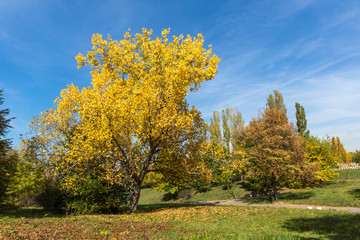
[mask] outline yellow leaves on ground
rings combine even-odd
[[[185,207],[167,208],[162,209],[151,212],[147,212],[136,214],[129,214],[117,215],[115,221],[134,221],[149,222],[166,223],[174,221],[188,222],[197,221],[215,221],[217,220],[231,218],[235,216],[247,214],[249,211],[261,211],[262,209],[237,208],[233,207],[215,206],[196,206],[192,207],[186,206]]]

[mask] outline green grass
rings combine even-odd
[[[65,216],[67,215],[54,215],[40,209],[21,209],[4,211],[0,212],[0,240],[7,239],[331,239],[360,239],[360,215],[352,213],[329,210],[320,210],[226,206],[204,206],[184,205],[179,203],[187,201],[223,200],[243,197],[250,193],[235,184],[232,189],[225,189],[221,186],[213,187],[210,191],[203,193],[190,192],[190,197],[176,200],[169,200],[169,195],[150,189],[143,189],[138,212],[134,214]],[[343,170],[337,179],[324,186],[311,189],[295,190],[289,190],[281,195],[280,202],[300,204],[338,206],[351,206],[360,207],[360,170]],[[268,199],[256,199],[263,204]]]
[[[319,187],[303,189],[284,189],[280,197],[280,202],[292,204],[308,205],[329,206],[354,207],[360,207],[360,169],[355,170],[344,170],[338,171],[339,175],[336,179]],[[169,200],[166,193],[156,191],[152,189],[142,189],[140,201],[140,205],[147,204],[172,203],[204,201],[219,200],[227,200],[237,198],[243,198],[251,193],[241,188],[240,184],[233,184],[233,188],[231,189],[224,190],[222,186],[212,187],[210,191],[200,193],[196,193],[192,190],[189,198],[182,198],[175,200]],[[260,198],[249,200],[246,202],[255,203],[270,203],[270,198]]]
[[[150,188],[142,189],[141,191],[141,195],[139,203],[140,205],[145,204],[171,203],[192,202],[202,201],[221,200],[225,200],[237,198],[242,198],[251,193],[242,188],[239,184],[233,184],[233,187],[230,189],[226,189],[222,186],[218,186],[212,187],[209,191],[205,192],[198,193],[194,190],[190,190],[189,197],[185,197],[174,200],[169,197],[170,194],[165,192],[160,192]]]
[[[355,180],[360,181],[360,169],[352,169],[348,170],[340,170],[335,172],[339,174],[335,180],[335,181],[346,180]]]
[[[291,189],[287,189],[279,196],[279,201],[285,203],[305,205],[330,206],[351,207],[360,207],[360,169],[355,170],[343,170],[339,171],[339,176],[334,180],[330,182],[319,187],[296,190]],[[250,200],[247,202],[258,203],[270,203],[270,198],[261,198],[259,199]]]
[[[360,228],[354,227],[360,225],[360,215],[343,212],[301,209],[291,209],[221,206],[184,206],[174,205],[170,207],[158,205],[146,208],[140,208],[138,212],[134,214],[101,215],[65,216],[47,215],[44,211],[33,209],[25,209],[0,213],[0,239],[137,239],[356,239],[360,234]]]

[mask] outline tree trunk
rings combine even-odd
[[[278,202],[278,195],[277,186],[275,183],[273,186],[273,191],[271,196],[272,200],[272,203],[274,203]]]
[[[141,186],[135,185],[133,189],[131,191],[131,197],[128,211],[131,213],[135,212],[137,210],[138,202],[139,202]]]

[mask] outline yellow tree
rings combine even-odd
[[[333,154],[337,159],[337,163],[339,164],[344,163],[350,163],[351,161],[351,154],[348,153],[345,149],[339,138],[340,137],[332,137],[331,142],[331,143]]]
[[[134,212],[137,208],[142,183],[148,172],[158,172],[164,175],[179,173],[179,178],[197,168],[196,164],[190,154],[199,144],[204,123],[199,112],[194,107],[190,108],[186,100],[188,94],[197,90],[202,82],[214,78],[220,60],[212,51],[211,46],[207,49],[203,48],[204,40],[200,33],[195,37],[173,36],[172,41],[168,39],[169,29],[162,31],[162,36],[151,40],[152,30],[143,29],[142,33],[132,35],[126,31],[123,40],[115,41],[109,36],[107,40],[97,33],[92,36],[92,50],[85,56],[77,54],[78,67],[91,66],[92,84],[80,91],[75,85],[68,86],[55,101],[55,108],[48,111],[39,117],[37,127],[40,135],[50,140],[57,139],[52,146],[54,150],[60,152],[61,160],[58,169],[65,171],[86,171],[86,162],[93,161],[98,163],[100,167],[105,168],[107,174],[103,177],[110,181],[123,184],[131,193],[129,211]],[[72,184],[74,179],[66,179],[66,187],[77,189]],[[49,125],[53,129],[49,135]]]
[[[329,138],[321,139],[313,136],[309,136],[306,141],[306,154],[307,158],[312,165],[317,165],[318,170],[315,173],[317,182],[323,182],[328,181],[334,178],[337,174],[334,169],[338,163],[338,158],[336,154],[334,154],[333,148],[331,142]]]

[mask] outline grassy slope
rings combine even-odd
[[[356,239],[360,234],[360,229],[355,227],[360,225],[360,215],[342,212],[299,209],[290,209],[220,206],[183,206],[159,207],[141,209],[135,214],[101,215],[69,216],[52,216],[38,210],[30,209],[0,213],[0,239]]]
[[[234,183],[234,187],[232,189],[224,190],[222,186],[218,186],[212,187],[210,191],[200,193],[196,193],[193,189],[192,191],[191,189],[190,198],[181,198],[177,200],[171,200],[166,196],[170,195],[164,192],[159,192],[150,188],[144,189],[141,190],[140,204],[147,204],[170,203],[191,202],[202,201],[221,200],[225,200],[246,197],[244,196],[251,193],[242,188],[238,185]]]
[[[297,190],[286,190],[285,193],[280,196],[280,201],[285,203],[298,204],[331,206],[352,207],[360,207],[360,169],[355,170],[345,170],[339,171],[339,176],[334,180],[329,183],[319,187]],[[254,202],[270,202],[269,199],[259,199]]]
[[[339,171],[339,176],[333,181],[320,187],[303,189],[299,190],[286,189],[280,197],[280,201],[284,203],[329,206],[339,206],[360,207],[360,169],[356,170],[345,170]],[[143,189],[141,193],[140,204],[176,203],[186,201],[197,201],[220,200],[234,199],[234,195],[237,198],[242,198],[251,193],[243,189],[238,185],[234,185],[234,188],[229,190],[223,190],[222,186],[213,187],[210,191],[203,193],[198,193],[192,192],[190,198],[175,200],[166,200],[166,193],[160,192],[150,189]],[[270,202],[268,198],[253,199],[249,202],[258,203],[266,203]]]

